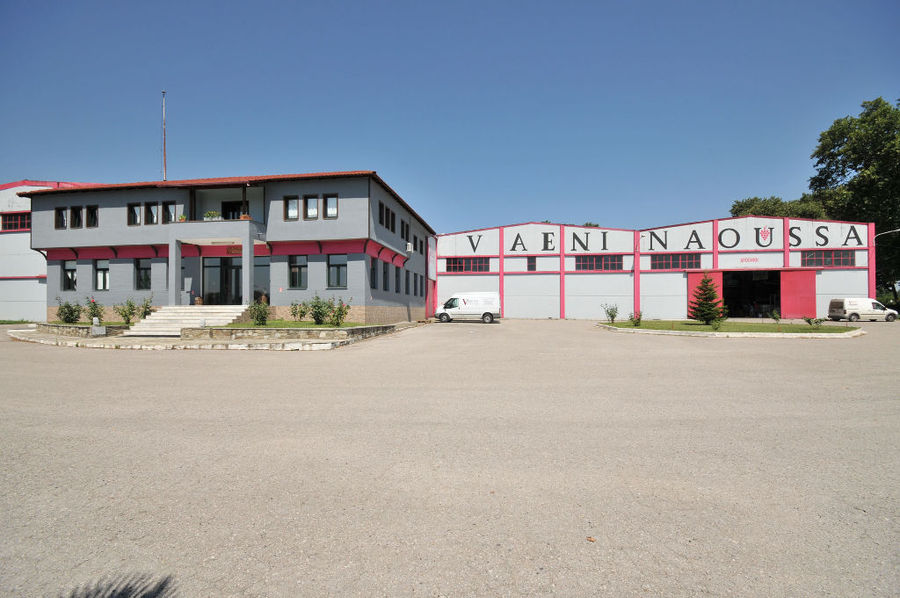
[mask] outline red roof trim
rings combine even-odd
[[[55,189],[70,189],[79,188],[83,186],[90,185],[90,183],[83,183],[60,181],[39,181],[27,179],[0,184],[0,190],[4,190],[22,186],[26,186],[45,187]]]

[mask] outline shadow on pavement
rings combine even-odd
[[[175,580],[171,575],[160,578],[145,574],[135,574],[97,582],[77,588],[68,594],[61,594],[59,598],[176,598],[178,594]]]

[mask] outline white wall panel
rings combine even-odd
[[[719,269],[727,270],[750,269],[779,269],[783,267],[783,252],[742,252],[738,253],[719,253]]]
[[[525,274],[504,277],[504,317],[511,318],[559,318],[560,313],[559,304],[560,283],[558,274]]]
[[[831,222],[790,220],[789,225],[791,237],[789,241],[791,247],[811,249],[852,249],[867,245],[868,227],[864,224],[854,224],[839,222]]]
[[[476,256],[499,255],[499,228],[492,228],[483,230],[438,236],[437,245],[438,254],[442,256]]]
[[[499,276],[495,275],[444,275],[439,278],[437,286],[437,294],[439,305],[449,299],[453,294],[461,292],[499,292]]]
[[[694,224],[683,225],[640,231],[641,253],[675,252],[705,250],[712,251],[712,221]]]
[[[685,319],[687,315],[687,279],[686,274],[679,272],[655,273],[649,273],[643,272],[640,280],[641,290],[641,309],[643,316],[648,319]]]
[[[634,249],[634,231],[613,230],[587,227],[565,226],[564,231],[566,253],[581,253],[586,254],[609,253],[632,253]]]
[[[567,319],[602,319],[606,316],[602,305],[617,305],[620,317],[625,318],[633,311],[633,275],[628,273],[607,274],[566,274],[565,287],[566,294],[565,309]]]
[[[779,218],[768,218],[750,217],[746,218],[723,219],[719,221],[717,242],[720,249],[747,250],[751,251],[755,249],[783,249],[783,220]]]
[[[817,317],[826,317],[830,300],[835,298],[858,297],[868,297],[868,270],[822,270],[817,272],[816,279],[816,309]]]
[[[548,254],[559,254],[562,241],[560,237],[561,231],[560,225],[539,223],[513,226],[504,228],[504,249],[505,255]]]
[[[0,280],[0,319],[15,320],[46,321],[46,284],[44,280]]]

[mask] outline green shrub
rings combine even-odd
[[[816,329],[820,328],[825,319],[809,317],[804,317],[803,320],[813,328]]]
[[[291,316],[294,321],[300,321],[304,319],[310,310],[309,305],[305,302],[299,302],[293,301],[290,306],[290,312]]]
[[[642,319],[642,311],[638,311],[630,314],[628,319],[634,327],[640,327]]]
[[[770,312],[770,316],[776,324],[780,323],[781,317],[780,313],[778,309],[774,309]]]
[[[313,299],[309,304],[309,312],[315,324],[320,325],[324,324],[328,319],[334,307],[333,302],[322,299],[316,294]]]
[[[103,324],[102,323],[104,315],[104,309],[103,305],[98,302],[92,297],[86,301],[86,307],[89,319],[93,322],[93,318],[97,318],[99,323]]]
[[[269,311],[269,307],[267,304],[256,301],[248,307],[248,311],[256,326],[265,326],[267,322]]]
[[[83,308],[78,302],[70,303],[69,301],[61,302],[59,296],[56,299],[58,303],[57,314],[58,319],[65,323],[70,324],[76,323],[80,320]]]
[[[132,321],[138,312],[138,307],[132,298],[128,298],[122,305],[114,305],[113,309],[122,320],[126,326],[130,326]]]
[[[713,320],[709,323],[713,330],[714,331],[719,331],[725,319],[723,318],[718,318]]]
[[[350,305],[346,304],[339,298],[335,303],[333,298],[331,301],[333,306],[332,311],[329,317],[329,323],[335,327],[340,327],[345,320],[350,310]]]
[[[152,293],[149,297],[144,299],[142,303],[138,309],[138,314],[141,319],[147,318],[152,312]]]
[[[618,305],[616,304],[610,305],[602,304],[605,314],[609,324],[614,324],[618,314]]]

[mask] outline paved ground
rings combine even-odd
[[[0,595],[53,596],[107,576],[135,573],[174,577],[184,596],[408,595],[591,595],[888,596],[900,593],[900,367],[900,324],[866,323],[867,336],[843,340],[683,338],[605,333],[586,322],[506,321],[498,325],[456,323],[415,328],[334,351],[297,353],[85,350],[0,341]]]

